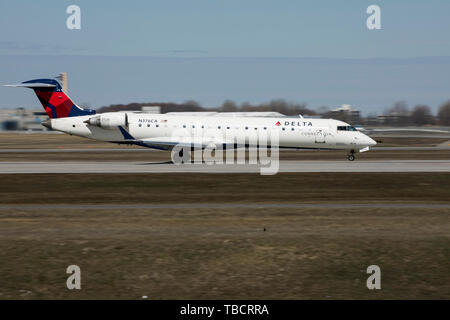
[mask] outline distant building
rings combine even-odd
[[[361,121],[360,114],[360,110],[352,109],[350,105],[348,104],[344,104],[339,107],[328,112],[327,116],[331,118],[340,120],[351,123],[358,123]]]
[[[363,121],[365,125],[378,125],[379,123],[378,116],[369,116],[364,120],[366,121]]]
[[[62,86],[63,91],[66,93],[68,93],[68,87],[67,72],[63,72],[61,73],[54,78],[58,80],[59,80]]]
[[[41,109],[37,110],[26,109],[22,108],[15,109],[0,109],[0,130],[22,130],[41,131],[45,131],[49,129],[43,127],[40,123],[48,118],[46,112]]]
[[[141,109],[142,112],[154,114],[160,114],[161,112],[161,107],[159,106],[142,106]]]
[[[410,118],[409,114],[403,114],[391,113],[393,114],[383,115],[378,115],[377,120],[378,124],[383,125],[408,125],[410,122]]]

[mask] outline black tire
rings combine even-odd
[[[172,162],[175,164],[180,164],[191,163],[191,153],[189,149],[183,150],[186,148],[184,147],[177,148],[179,147],[172,149],[171,154]]]
[[[183,150],[186,148],[182,148],[180,152],[179,153],[180,158],[181,156],[182,162],[183,164],[190,163],[191,163],[191,151],[189,149]]]
[[[348,155],[348,160],[350,161],[354,161],[355,160],[355,156],[353,154],[349,154],[351,155]]]

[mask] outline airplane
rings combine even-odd
[[[32,88],[50,118],[41,124],[50,129],[63,132],[72,135],[113,143],[134,145],[163,150],[172,150],[179,145],[204,148],[212,144],[217,147],[236,148],[243,145],[238,145],[235,141],[245,141],[245,147],[255,146],[250,137],[259,131],[271,131],[275,130],[279,138],[278,148],[343,150],[348,151],[348,161],[355,161],[355,153],[368,151],[370,147],[376,145],[375,141],[349,124],[342,121],[331,119],[317,119],[282,117],[213,117],[205,116],[156,114],[120,111],[97,114],[95,110],[84,109],[75,104],[62,89],[60,83],[54,79],[35,79],[12,85],[5,86]]]

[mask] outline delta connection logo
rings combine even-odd
[[[312,122],[308,121],[285,121],[284,124],[284,126],[312,126]],[[281,126],[281,122],[279,121],[278,120],[275,124],[275,126]]]

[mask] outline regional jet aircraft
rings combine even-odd
[[[243,141],[247,147],[256,146],[251,138],[255,133],[276,132],[278,141],[277,145],[281,148],[312,149],[331,149],[348,151],[348,160],[354,161],[354,153],[368,151],[370,146],[376,145],[375,141],[345,122],[331,119],[318,119],[279,117],[220,117],[171,115],[163,114],[153,114],[138,112],[112,112],[97,114],[95,110],[84,109],[78,106],[66,95],[58,81],[51,79],[36,79],[9,86],[30,88],[34,90],[50,119],[42,123],[45,127],[73,135],[109,142],[123,144],[132,144],[155,149],[170,150],[179,145],[204,148],[213,145],[228,148],[235,148],[242,145],[235,142]]]

